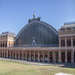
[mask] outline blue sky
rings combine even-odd
[[[28,23],[28,19],[31,18],[32,18],[33,11],[35,10],[36,14],[36,16],[40,16],[42,21],[44,21],[48,23],[49,24],[50,24],[58,30],[64,23],[65,22],[70,22],[75,21],[75,0],[0,0],[0,33],[3,32],[7,31],[12,32],[14,32],[16,35],[22,27],[26,24]]]

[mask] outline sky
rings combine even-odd
[[[39,17],[37,16],[41,17],[41,21],[43,21],[53,26],[56,30],[60,29],[61,26],[64,25],[65,22],[75,22],[75,0],[0,0],[0,33],[5,32],[12,32],[16,34],[20,31],[22,27],[28,23],[28,19],[32,18],[32,17],[34,10],[37,17]]]

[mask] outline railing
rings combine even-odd
[[[28,44],[24,44],[22,45],[16,45],[13,47],[58,47],[60,45],[56,44],[38,44],[34,45]]]
[[[0,50],[75,50],[75,47],[0,47]]]

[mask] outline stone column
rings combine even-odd
[[[73,47],[73,37],[71,37],[71,47]]]
[[[22,54],[20,50],[19,54],[20,56],[20,61],[22,58]]]
[[[61,47],[61,37],[59,37],[59,47]]]
[[[3,50],[3,57],[5,57],[5,50]]]
[[[71,63],[74,63],[74,49],[72,49],[71,54]]]
[[[67,63],[67,50],[65,50],[65,63]]]
[[[3,56],[3,49],[1,50],[2,52],[2,58]]]
[[[3,56],[5,59],[5,50],[3,50]]]
[[[40,62],[40,52],[38,50],[38,62]]]
[[[48,53],[48,64],[50,61],[49,50]]]
[[[61,51],[59,49],[58,56],[58,62],[61,63],[62,62],[61,57]]]
[[[56,63],[56,56],[54,50],[53,53],[53,62]]]
[[[2,49],[1,51],[1,58],[2,56]]]
[[[0,51],[0,58],[1,56],[1,49]]]
[[[23,53],[23,59],[26,60],[26,54],[24,50]]]
[[[4,50],[2,48],[2,57],[4,57]]]
[[[19,49],[17,52],[18,57],[17,55],[18,60],[19,58]]]
[[[25,58],[27,61],[27,50],[25,53]]]
[[[12,50],[12,57],[14,60],[14,50]]]
[[[10,52],[11,57],[12,59],[12,49]]]
[[[42,56],[43,54],[43,62],[45,62],[45,57],[44,50]]]
[[[1,50],[2,52],[2,58],[3,56],[3,49]]]
[[[9,49],[9,53],[10,57],[8,58],[11,58],[11,51]]]
[[[24,60],[24,50],[22,50],[22,60]]]
[[[18,51],[18,59],[20,59],[20,51]]]
[[[5,59],[7,56],[7,50],[5,50]]]
[[[67,47],[67,38],[65,36],[65,47]]]
[[[4,48],[3,50],[2,54],[3,52],[3,58],[4,56]]]
[[[29,51],[29,56],[31,62],[31,51]]]
[[[35,50],[34,52],[34,62],[35,60]]]
[[[15,53],[15,60],[17,58],[16,55],[16,50]]]
[[[0,51],[0,58],[1,56],[1,49]]]
[[[8,50],[6,48],[6,58],[8,58]]]
[[[22,60],[22,51],[20,49],[20,60]]]
[[[3,40],[2,42],[2,48],[3,46]]]
[[[3,58],[3,48],[1,51],[2,55]]]

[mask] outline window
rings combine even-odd
[[[73,46],[75,46],[75,39],[73,39]]]
[[[64,47],[65,45],[65,40],[61,40],[61,47]]]
[[[71,46],[71,39],[68,39],[67,42],[67,46]]]

